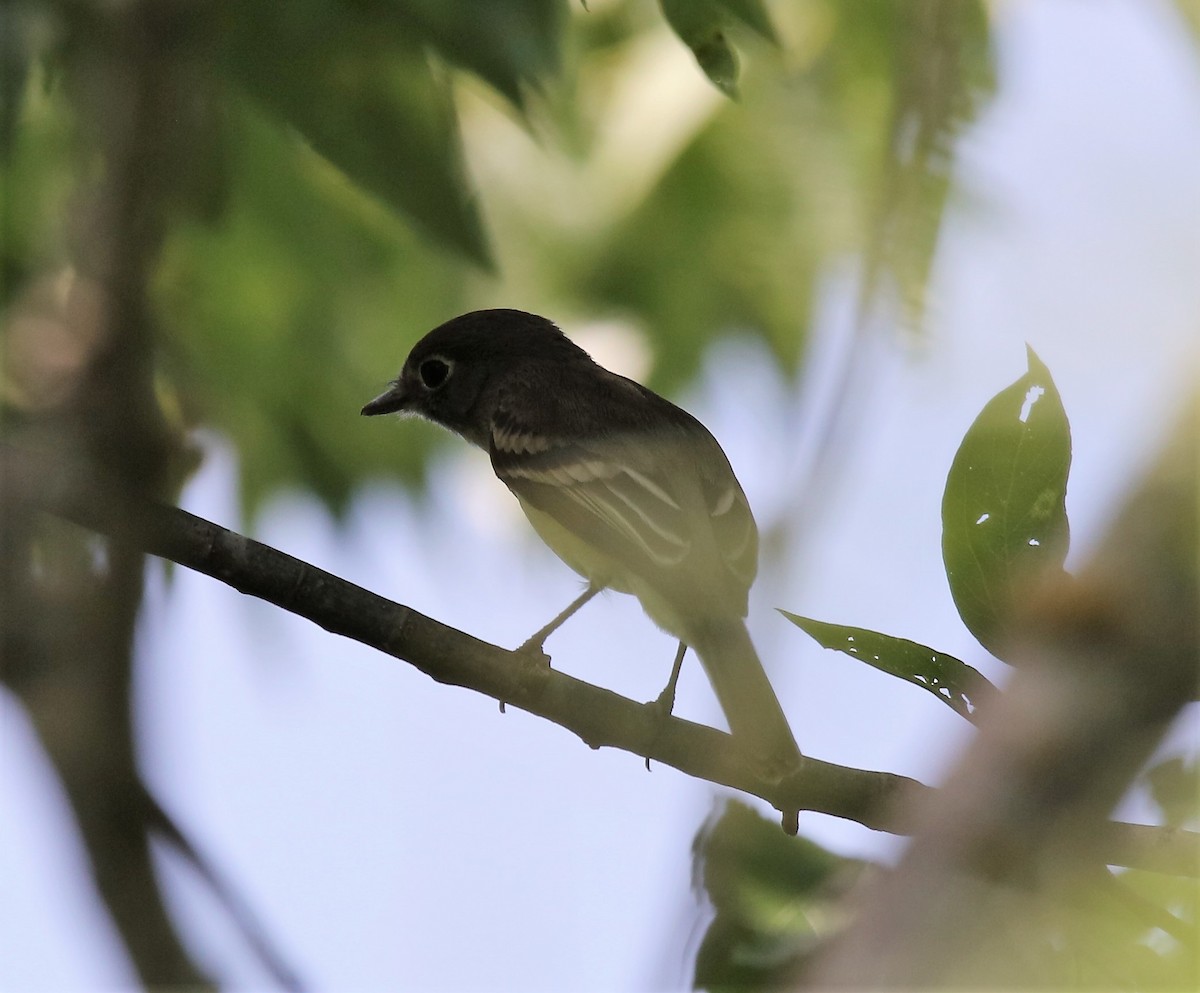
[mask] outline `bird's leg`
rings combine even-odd
[[[543,650],[544,641],[567,620],[605,587],[598,585],[590,584],[583,592],[547,624],[538,630],[516,649],[517,653],[535,654],[547,665],[549,661]],[[505,714],[505,702],[500,700],[500,712]]]
[[[688,646],[681,640],[675,657],[671,674],[667,684],[656,700],[655,705],[662,710],[663,719],[672,715],[677,683],[679,678],[684,657]]]
[[[680,675],[683,661],[687,648],[686,642],[680,641],[674,661],[671,674],[666,686],[653,703],[649,705],[657,711],[657,719],[661,730],[662,723],[672,714],[677,683]],[[650,759],[646,756],[645,763],[648,772],[650,768]]]
[[[604,587],[590,584],[581,595],[574,600],[548,623],[527,639],[516,651],[520,652],[542,651],[542,647],[546,639],[566,621],[601,591]]]

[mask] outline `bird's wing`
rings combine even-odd
[[[700,564],[714,553],[723,576],[698,577],[709,582],[722,577],[721,587],[731,584],[744,597],[757,567],[757,533],[747,501],[721,450],[705,428],[671,405],[678,417],[653,431],[639,426],[596,437],[564,438],[534,429],[508,406],[500,405],[493,418],[490,452],[495,473],[520,499],[553,518],[561,526],[625,568],[651,579],[695,566],[711,570],[713,566]]]

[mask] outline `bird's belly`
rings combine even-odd
[[[678,638],[683,638],[683,624],[676,609],[646,581],[622,567],[620,563],[580,538],[557,522],[553,517],[520,500],[523,510],[534,529],[550,549],[571,568],[593,585],[636,596],[646,613],[657,626]]]
[[[594,585],[615,589],[621,592],[632,592],[619,583],[617,565],[611,558],[581,539],[550,516],[522,500],[521,506],[528,520],[544,543],[567,565]]]

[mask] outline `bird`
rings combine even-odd
[[[605,369],[549,319],[516,309],[488,309],[462,314],[431,330],[414,345],[398,376],[360,411],[365,417],[394,413],[421,417],[450,430],[489,454],[494,473],[515,496],[537,535],[588,584],[584,592],[523,644],[520,650],[540,650],[547,637],[602,589],[634,594],[651,620],[679,641],[671,678],[657,702],[669,714],[684,653],[690,646],[698,656],[734,736],[779,777],[796,768],[801,752],[747,630],[748,594],[757,572],[758,532],[748,501],[721,446],[698,419],[645,386]]]

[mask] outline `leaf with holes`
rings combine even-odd
[[[1017,607],[1048,575],[1061,573],[1070,540],[1065,498],[1071,458],[1070,428],[1060,397],[1047,368],[1029,348],[1027,373],[988,402],[970,427],[955,456],[947,480],[942,503],[942,555],[954,603],[967,628],[990,651],[1002,658],[1005,627]]]
[[[977,708],[995,691],[995,687],[980,673],[960,660],[913,641],[862,628],[823,622],[781,610],[782,614],[807,633],[824,648],[840,651],[885,672],[924,688],[965,718],[974,721]]]

